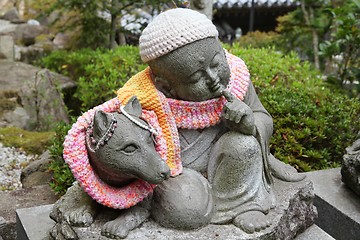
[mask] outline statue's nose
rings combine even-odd
[[[218,90],[221,86],[220,83],[220,79],[218,75],[216,70],[214,69],[209,68],[206,70],[207,78],[207,84],[209,87],[210,91],[214,92]]]
[[[168,166],[166,165],[165,165],[160,173],[160,177],[165,180],[169,178],[170,176],[170,170]]]
[[[217,71],[214,69],[209,67],[206,69],[206,73],[208,78],[208,83],[211,84],[217,81],[218,77]]]
[[[170,176],[170,171],[166,171],[168,172],[162,172],[161,174],[161,178],[165,180],[169,178]]]

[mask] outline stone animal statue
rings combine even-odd
[[[163,226],[184,229],[203,226],[209,223],[216,224],[232,224],[248,233],[260,232],[269,228],[272,221],[270,212],[277,205],[272,186],[274,177],[287,181],[299,181],[305,177],[297,174],[296,170],[275,158],[269,151],[269,143],[273,128],[272,118],[263,106],[257,96],[245,63],[239,58],[224,50],[219,40],[216,28],[206,16],[190,9],[177,8],[161,13],[144,29],[139,42],[141,60],[150,66],[129,79],[125,85],[117,91],[117,100],[124,104],[137,95],[142,108],[155,114],[163,136],[156,141],[164,143],[162,156],[170,170],[170,178],[163,181],[154,190],[150,210],[152,217]],[[149,194],[142,195],[134,202],[131,194],[124,205],[122,201],[112,201],[114,197],[104,198],[98,195],[104,191],[96,185],[90,186],[82,184],[82,188],[94,199],[105,206],[129,208],[125,213],[127,221],[120,217],[112,223],[106,224],[103,229],[104,235],[111,237],[123,237],[132,229],[140,224],[147,215],[135,212],[144,212],[140,206]],[[98,175],[110,184],[116,185],[126,183],[129,179],[129,175],[124,179],[113,174],[113,158],[105,152],[96,157],[99,161],[93,162],[95,170],[101,173]],[[80,206],[73,210],[75,218],[68,222],[81,222],[84,216],[90,216],[88,223],[94,218],[92,208]],[[84,168],[69,164],[77,178],[88,175],[80,171]],[[97,144],[102,142],[95,137],[94,146],[90,144],[89,152],[97,149]],[[70,162],[77,157],[67,155]],[[114,146],[113,152],[121,146]],[[111,137],[104,145],[110,144]],[[131,152],[136,147],[130,147]]]
[[[136,179],[141,179],[152,184],[157,184],[170,177],[170,170],[164,161],[155,150],[153,133],[154,129],[150,128],[145,121],[140,118],[142,114],[141,104],[134,96],[122,110],[122,113],[108,113],[101,111],[96,111],[87,144],[88,153],[90,162],[100,179],[112,186],[120,187],[128,184]],[[136,125],[137,121],[146,127],[143,128]]]
[[[212,215],[213,203],[208,182],[197,172],[187,169],[179,178],[186,187],[189,182],[198,181],[198,184],[191,184],[192,189],[187,189],[189,194],[195,190],[195,194],[191,194],[192,202],[186,197],[180,202],[198,206],[194,209],[190,208],[178,214],[184,216],[178,221],[168,221],[164,210],[169,206],[169,201],[176,202],[181,199],[167,199],[166,192],[160,192],[163,188],[161,183],[170,177],[170,169],[156,150],[154,143],[156,130],[141,119],[142,111],[140,103],[136,97],[132,97],[123,109],[121,106],[121,113],[117,112],[109,113],[99,110],[94,113],[93,123],[87,128],[86,145],[90,164],[100,179],[110,186],[120,188],[140,179],[152,184],[160,184],[155,195],[156,202],[155,207],[151,208],[151,199],[147,199],[141,204],[122,211],[117,219],[107,222],[102,229],[102,235],[112,238],[123,238],[127,236],[128,232],[138,226],[152,214],[164,226],[186,229],[198,228],[209,223]],[[93,221],[99,207],[87,194],[83,194],[82,189],[78,184],[74,184],[66,195],[72,196],[69,203],[69,197],[61,199],[54,208],[51,217],[60,224],[55,225],[51,233],[52,237],[56,239],[61,235],[66,238],[76,238],[76,233],[72,231],[70,226],[89,226]],[[201,209],[200,218],[194,214],[193,210]],[[77,204],[73,199],[82,199]],[[193,215],[192,221],[188,221],[189,216]],[[206,195],[196,194],[206,191]],[[64,224],[64,219],[70,225]],[[59,206],[65,206],[65,209]]]

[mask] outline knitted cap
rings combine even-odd
[[[210,37],[218,37],[218,32],[215,26],[210,19],[208,19],[205,15],[191,9],[179,8],[175,8],[164,12],[158,15],[143,31],[139,41],[140,55],[143,62],[147,62],[151,60],[155,59],[183,46],[195,41]]]

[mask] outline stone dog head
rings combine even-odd
[[[136,97],[132,97],[123,109],[130,117],[118,112],[112,113],[108,113],[101,111],[97,111],[94,116],[92,129],[90,131],[89,141],[87,141],[87,146],[90,163],[99,177],[101,179],[108,184],[117,187],[125,185],[136,179],[141,179],[153,184],[157,184],[170,177],[170,169],[155,149],[152,133],[134,123],[136,120],[145,126],[149,126],[146,122],[140,118],[142,111],[141,105]]]

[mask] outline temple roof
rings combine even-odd
[[[228,8],[234,8],[251,7],[251,1],[247,0],[214,0],[214,2],[213,6],[215,9]],[[255,7],[284,7],[297,6],[297,4],[295,0],[256,0],[254,1]]]

